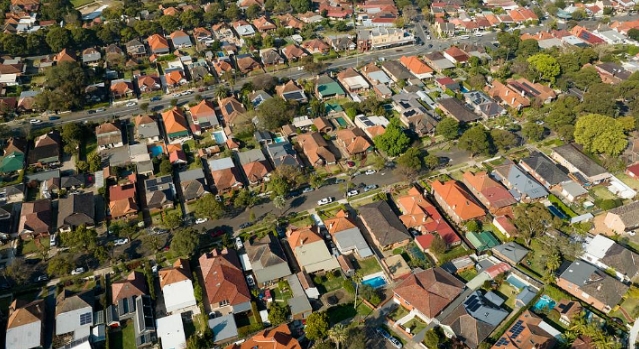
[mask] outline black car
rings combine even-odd
[[[90,114],[94,114],[97,112],[94,110],[88,110],[87,113]]]
[[[245,222],[245,223],[240,224],[239,228],[242,229],[250,227],[253,224],[249,222]]]

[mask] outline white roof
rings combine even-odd
[[[586,254],[591,256],[597,259],[601,259],[605,257],[606,253],[609,249],[616,242],[602,235],[596,235],[593,239],[589,241],[585,249]]]
[[[15,74],[1,74],[0,77],[0,83],[12,83],[16,82],[17,78],[17,75]]]
[[[637,194],[637,192],[627,185],[614,176],[610,178],[609,184],[611,184],[607,187],[609,191],[623,199],[630,199],[634,198]]]
[[[161,339],[162,349],[183,349],[186,345],[186,339],[184,331],[184,327],[182,321],[181,314],[176,314],[165,317],[156,319],[157,333],[158,337]]]
[[[248,271],[252,270],[252,266],[250,262],[250,260],[247,254],[245,253],[239,255],[241,264],[244,271]]]
[[[351,76],[353,77],[348,77],[341,80],[347,85],[349,85],[347,87],[351,89],[368,89],[370,86],[366,80],[361,76]]]

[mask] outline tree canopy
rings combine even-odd
[[[392,157],[403,154],[408,148],[411,142],[411,140],[405,133],[403,129],[399,124],[399,120],[396,118],[391,120],[391,121],[383,134],[378,136],[373,139],[376,147],[383,152]]]
[[[225,210],[223,204],[216,200],[216,198],[212,195],[205,195],[198,199],[195,204],[195,212],[198,217],[213,219],[218,219],[224,214]]]
[[[454,118],[447,117],[442,120],[436,125],[436,134],[442,136],[448,140],[451,140],[457,138],[459,134],[459,124]]]
[[[306,320],[306,326],[305,331],[306,337],[310,340],[318,340],[326,337],[328,333],[329,325],[328,316],[326,312],[315,312],[310,314]]]
[[[482,125],[477,125],[465,131],[458,141],[458,148],[471,152],[473,156],[480,154],[489,154],[491,151],[491,144],[488,132],[486,130]]]
[[[542,53],[531,56],[526,60],[537,74],[539,78],[550,82],[554,84],[556,77],[560,75],[561,70],[560,66],[556,58],[548,54]]]
[[[80,107],[85,103],[84,90],[88,81],[86,73],[79,63],[71,62],[63,62],[48,69],[45,74],[45,88],[40,94],[36,96],[36,104],[43,110],[59,110],[64,111]]]
[[[192,228],[184,228],[175,232],[175,233],[170,246],[176,255],[181,256],[191,256],[195,251],[198,245],[199,241],[199,235],[197,231]]]
[[[580,117],[577,121],[574,135],[575,141],[583,146],[585,150],[589,152],[600,153],[612,156],[617,156],[622,153],[626,147],[628,142],[624,133],[624,126],[617,120],[608,116],[596,114],[588,114]]]
[[[260,104],[257,109],[259,117],[260,126],[266,129],[271,130],[276,129],[288,123],[290,123],[295,115],[295,107],[290,103],[280,98],[270,98]]]

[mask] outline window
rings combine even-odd
[[[220,307],[227,306],[229,305],[229,301],[227,300],[223,300],[219,302],[220,306]]]
[[[80,315],[80,325],[86,325],[92,323],[92,316],[91,312],[89,312]]]

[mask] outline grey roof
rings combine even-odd
[[[514,190],[515,192],[511,191],[511,192],[515,198],[519,198],[524,195],[533,200],[547,196],[548,192],[544,186],[543,186],[526,173],[523,170],[513,163],[509,163],[496,167],[492,174],[500,180],[504,179],[508,181]]]
[[[488,301],[497,306],[501,306],[505,301],[504,299],[492,291],[488,291],[484,296]]]
[[[639,227],[639,201],[635,201],[626,205],[615,208],[609,211],[609,213],[617,215],[620,219],[627,229],[633,229]]]
[[[396,78],[400,80],[405,80],[410,79],[414,77],[407,68],[402,65],[398,60],[388,60],[384,62],[381,65],[385,71],[392,75]]]
[[[590,264],[584,261],[579,260],[574,262],[565,268],[559,277],[569,282],[578,286],[580,290],[609,306],[612,307],[618,304],[624,294],[625,294],[629,287]],[[578,290],[573,291],[578,292]]]
[[[238,329],[233,314],[229,314],[224,316],[214,318],[208,320],[208,325],[212,332],[213,332],[214,342],[221,342],[232,339],[238,336]]]
[[[482,113],[488,117],[495,117],[504,113],[505,109],[495,102],[488,102],[483,104],[482,103],[479,107],[479,108]]]
[[[159,128],[157,122],[156,123],[155,121],[151,123],[141,124],[136,128],[137,136],[140,138],[150,138],[159,137],[160,133]]]
[[[254,108],[256,108],[262,103],[267,100],[273,98],[268,93],[262,90],[261,90],[251,93],[248,97],[252,104]]]
[[[67,195],[69,196],[59,199],[58,211],[57,228],[64,227],[62,226],[76,227],[83,224],[88,225],[93,225],[95,216],[95,208],[93,192],[87,192],[83,193]]]
[[[514,242],[509,242],[504,244],[493,247],[493,250],[497,252],[509,260],[517,264],[526,256],[529,251],[522,246]]]
[[[178,174],[180,182],[204,179],[205,177],[204,172],[202,168],[196,168],[194,169],[188,170],[180,172]]]
[[[287,264],[286,257],[278,240],[271,234],[267,234],[265,237],[248,242],[244,244],[245,249],[250,262],[254,270],[262,269],[276,265],[283,264]]]
[[[465,106],[465,104],[456,98],[443,98],[438,101],[440,107],[445,108],[451,115],[454,118],[460,122],[472,122],[481,119],[481,117],[470,110]]]
[[[302,165],[298,159],[297,154],[289,142],[284,142],[268,145],[267,150],[276,168],[282,165],[298,166],[301,167]]]
[[[174,201],[175,191],[174,184],[171,175],[166,175],[164,176],[152,178],[145,180],[144,185],[146,193],[146,197],[147,205],[150,207],[161,205],[169,201]]]
[[[580,185],[574,181],[570,180],[561,184],[562,190],[567,192],[567,193],[573,197],[577,197],[588,193],[589,192]]]
[[[535,297],[538,291],[530,286],[527,286],[522,289],[520,293],[516,296],[516,305],[523,306],[528,305]]]
[[[236,167],[235,166],[232,160],[232,158],[229,157],[225,158],[208,160],[209,169],[212,171],[217,171],[232,168]]]
[[[68,176],[64,176],[60,178],[60,187],[62,188],[79,187],[85,184],[85,178],[84,174],[77,174],[79,175]]]
[[[625,275],[632,280],[639,272],[639,255],[633,252],[619,244],[614,243],[606,252],[604,257],[600,261],[606,265]]]
[[[343,252],[347,252],[355,249],[361,258],[365,258],[372,255],[373,253],[371,249],[368,245],[358,228],[354,227],[355,228],[348,229],[334,233],[332,238],[335,239],[338,246]]]
[[[185,35],[183,36],[176,36],[172,38],[173,45],[177,47],[177,46],[188,45],[192,45],[192,43],[190,37],[191,36]]]
[[[152,160],[147,160],[149,161],[140,161],[136,163],[136,169],[138,174],[153,173],[154,170]]]
[[[294,315],[308,313],[312,312],[312,307],[306,295],[302,296],[299,296],[288,299],[287,302],[288,305],[292,314]]]
[[[147,345],[156,340],[155,331],[155,322],[153,317],[154,311],[150,296],[144,295],[140,297],[137,297],[135,301],[136,305],[136,312],[134,318],[135,340],[138,348],[144,345]]]
[[[477,291],[469,296],[463,304],[468,314],[478,320],[489,324],[495,327],[504,320],[508,313],[508,312],[490,303],[486,302],[486,298]]]
[[[41,172],[37,172],[32,174],[28,174],[26,175],[27,181],[35,181],[42,182],[52,178],[59,178],[60,176],[60,170],[58,169],[54,169],[56,170],[52,170]]]
[[[267,131],[256,130],[254,133],[254,137],[258,142],[267,141],[272,141],[272,135]]]
[[[70,312],[75,310],[82,309],[89,307],[92,308],[94,300],[94,295],[92,290],[86,291],[76,294],[72,293],[66,289],[57,296],[56,301],[56,310],[55,312],[56,316],[62,313]]]
[[[387,202],[382,200],[362,206],[359,209],[360,218],[365,222],[370,232],[383,247],[404,241],[410,238],[410,235],[396,214],[392,210]]]
[[[522,159],[521,162],[525,164],[534,171],[544,180],[551,186],[553,186],[569,180],[570,179],[562,170],[558,168],[554,162],[549,159],[544,155],[540,153],[534,153],[530,156]]]
[[[559,147],[552,148],[552,151],[556,153],[572,164],[576,168],[581,172],[587,176],[590,177],[596,176],[607,172],[604,168],[591,159],[579,150],[572,144],[567,144]]]

